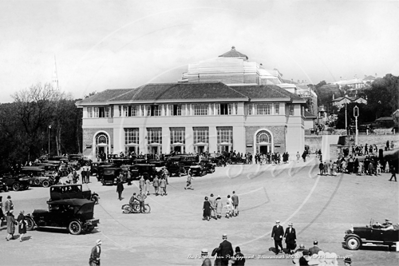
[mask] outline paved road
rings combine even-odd
[[[268,250],[274,245],[269,233],[276,219],[281,220],[284,228],[289,221],[293,222],[298,234],[298,244],[303,243],[308,247],[316,238],[323,250],[336,253],[341,256],[351,255],[355,265],[397,265],[398,255],[394,252],[387,252],[385,248],[369,248],[357,251],[349,251],[342,248],[341,243],[345,231],[353,225],[366,225],[371,218],[381,221],[388,216],[397,223],[399,219],[398,208],[398,183],[388,182],[388,173],[378,177],[347,175],[331,177],[317,175],[318,169],[313,160],[306,164],[302,163],[276,166],[241,165],[218,168],[214,174],[196,178],[193,180],[194,191],[184,190],[185,178],[172,177],[168,189],[168,196],[159,196],[151,195],[147,200],[152,209],[151,214],[122,214],[120,207],[123,203],[127,203],[132,193],[138,190],[136,181],[132,186],[125,186],[123,202],[118,200],[115,186],[103,186],[92,178],[93,182],[88,187],[101,195],[100,204],[95,206],[95,217],[100,219],[101,223],[97,231],[86,235],[73,236],[65,232],[32,231],[27,233],[34,238],[24,242],[14,241],[4,242],[0,249],[1,265],[87,265],[90,250],[98,237],[103,240],[102,265],[201,265],[201,261],[187,257],[199,255],[202,248],[211,250],[219,245],[223,233],[227,234],[234,247],[239,245],[244,254],[256,258],[247,261],[246,265],[293,265],[290,259],[275,258],[274,254]],[[234,189],[240,198],[240,215],[236,218],[206,221],[202,221],[202,205],[205,196],[210,194],[221,195],[224,201]],[[33,187],[30,191],[2,193],[3,198],[10,193],[14,201],[16,212],[22,209],[29,213],[36,208],[46,208],[46,201],[49,197],[48,189]],[[7,230],[1,230],[0,234],[3,240]]]

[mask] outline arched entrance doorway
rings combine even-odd
[[[262,154],[266,154],[270,152],[272,153],[274,152],[273,139],[272,135],[271,134],[268,130],[263,129],[258,131],[255,134],[255,139],[254,152],[255,154],[259,153]]]
[[[102,161],[105,161],[107,157],[107,155],[110,151],[109,150],[109,137],[104,133],[98,133],[95,138],[96,150],[96,155],[95,153],[96,158]]]

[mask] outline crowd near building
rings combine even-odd
[[[307,118],[305,107],[307,99],[300,96],[313,97],[312,93],[305,93],[303,88],[297,93],[295,85],[282,82],[278,70],[268,71],[260,63],[248,61],[248,56],[236,51],[234,47],[230,51],[216,58],[190,65],[180,81],[173,83],[146,84],[137,88],[125,89],[109,89],[77,102],[77,106],[83,109],[83,133],[84,155],[94,159],[98,158],[100,154],[118,154],[122,152],[126,154],[138,154],[199,153],[207,152],[211,153],[234,152],[247,154],[287,152],[293,156],[304,149],[304,131]]]

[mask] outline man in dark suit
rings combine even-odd
[[[282,239],[284,234],[284,230],[282,226],[281,227],[280,222],[281,221],[277,220],[275,225],[272,230],[272,235],[270,236],[274,239],[275,249],[276,256],[279,252],[279,246],[283,251],[282,243]]]
[[[293,229],[293,222],[289,223],[289,227],[287,228],[286,228],[284,236],[285,238],[287,253],[292,254],[296,247],[296,232],[294,227]]]
[[[222,266],[228,266],[229,259],[233,256],[234,252],[232,246],[232,244],[228,241],[227,240],[227,235],[225,234],[224,233],[222,239],[224,240],[220,243],[219,247],[220,249],[221,263]]]
[[[100,266],[100,263],[101,247],[102,242],[99,238],[96,242],[96,246],[93,247],[91,251],[89,262],[89,265],[92,266]]]
[[[314,254],[318,254],[319,251],[321,251],[323,250],[319,248],[318,245],[318,241],[316,240],[314,240],[313,244],[314,246],[309,249],[309,253],[311,253],[308,255],[312,256]]]

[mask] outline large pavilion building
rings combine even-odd
[[[264,82],[256,82],[256,71],[254,80],[230,84],[216,80],[193,80],[186,74],[183,82],[154,84],[147,84],[137,88],[106,90],[76,103],[78,107],[83,109],[83,154],[95,160],[101,152],[106,154],[129,153],[133,151],[137,154],[167,154],[171,152],[189,153],[234,151],[244,153],[288,152],[292,156],[304,149],[304,138],[305,100],[281,87]],[[247,57],[238,52],[236,60],[245,62]],[[235,59],[226,56],[227,62]]]

